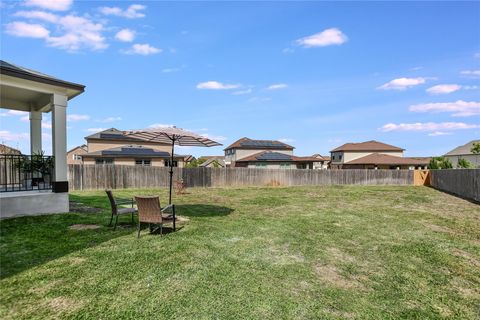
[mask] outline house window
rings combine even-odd
[[[256,164],[255,162],[255,167],[260,168],[266,167],[268,165],[265,163],[261,163],[257,162]]]
[[[165,160],[164,162],[166,167],[170,167],[170,160]],[[178,162],[174,160],[173,163],[173,167],[177,167],[178,166]]]
[[[135,160],[135,165],[142,166],[151,166],[151,160],[145,159],[137,159],[139,160]]]
[[[73,160],[80,160],[81,161],[82,160],[82,156],[77,154],[74,154],[73,156]]]
[[[96,158],[95,160],[95,164],[101,164],[99,165],[109,164],[113,164],[114,162],[113,158]]]
[[[290,168],[290,163],[281,163],[279,164],[280,168],[285,169]]]
[[[339,159],[341,162],[342,158],[342,155],[339,155]]]

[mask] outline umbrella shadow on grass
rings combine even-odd
[[[206,204],[182,204],[178,205],[175,205],[177,215],[189,217],[213,217],[226,216],[232,213],[234,209],[228,207]]]

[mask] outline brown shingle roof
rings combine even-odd
[[[359,164],[382,165],[428,165],[430,158],[416,158],[393,156],[385,154],[373,153],[366,156],[346,162],[344,164]]]
[[[320,154],[315,154],[310,157],[315,158],[318,160],[328,161],[330,160],[330,156],[323,156]]]
[[[372,141],[368,141],[359,143],[347,143],[332,150],[331,151],[331,152],[342,151],[404,151],[404,149],[391,145],[380,142],[374,140],[370,140]]]
[[[458,147],[445,154],[447,156],[469,155],[473,154],[471,151],[472,148],[474,143],[480,143],[480,140],[473,140],[463,145]]]
[[[235,148],[240,149],[265,149],[288,150],[292,150],[295,148],[292,146],[287,144],[280,141],[274,140],[259,140],[247,138],[248,137],[243,137],[230,145],[226,148],[224,150]]]

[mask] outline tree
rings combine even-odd
[[[449,169],[454,167],[450,161],[444,157],[433,157],[430,161],[428,167],[430,169]]]
[[[471,147],[471,152],[474,154],[480,154],[480,142],[478,143],[474,142],[473,145],[472,149]]]
[[[198,167],[198,160],[194,157],[192,157],[192,160],[188,163],[187,163],[185,167],[188,168],[194,168]]]
[[[457,167],[460,168],[473,168],[473,164],[467,160],[462,158],[458,160],[458,162]]]

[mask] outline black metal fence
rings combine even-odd
[[[2,154],[0,157],[0,192],[24,191],[35,190],[47,190],[52,188],[52,176],[54,164],[53,156],[34,155]]]

